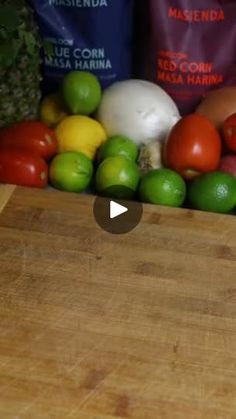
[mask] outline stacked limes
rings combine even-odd
[[[117,135],[108,139],[98,152],[98,159],[99,165],[96,173],[95,182],[96,192],[101,195],[105,195],[114,198],[129,199],[133,197],[138,187],[140,176],[138,165],[135,163],[138,155],[138,147],[132,140],[126,137]]]

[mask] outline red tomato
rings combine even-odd
[[[48,182],[48,168],[46,162],[39,156],[35,153],[31,151],[25,149],[9,148],[0,149],[0,183],[6,183],[19,185],[24,186],[35,187],[42,188],[46,186]]]
[[[57,142],[56,137],[54,132],[43,123],[39,121],[21,121],[23,122],[16,123],[8,127],[4,128],[0,132],[0,147],[11,147],[24,148],[32,151],[36,153],[46,160],[50,159],[56,154],[57,150]]]
[[[220,136],[213,124],[204,116],[196,114],[190,114],[190,115],[183,117],[172,129],[167,139],[164,149],[164,161],[166,166],[178,172],[186,179],[191,179],[200,174],[216,170],[218,167],[221,155],[221,141]]]
[[[234,113],[226,119],[223,125],[223,138],[229,150],[236,152],[236,113]]]

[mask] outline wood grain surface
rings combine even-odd
[[[0,214],[1,212],[8,201],[13,193],[15,189],[15,186],[13,185],[1,185],[0,183]]]
[[[185,419],[236,419],[236,217],[151,206],[145,206],[142,222],[135,230],[125,236],[114,236],[104,232],[96,225],[92,214],[93,197],[23,188],[16,188],[0,214],[0,419],[7,419]]]

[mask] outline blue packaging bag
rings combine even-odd
[[[133,21],[133,0],[31,0],[32,5],[38,25],[40,34],[44,44],[42,62],[44,81],[44,91],[53,91],[57,87],[65,73],[71,70],[79,70],[90,71],[99,76],[103,89],[116,81],[130,78],[132,69],[132,43]]]

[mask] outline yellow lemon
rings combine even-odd
[[[69,116],[59,123],[55,131],[57,137],[58,143],[58,147],[59,153],[67,151],[75,151],[83,153],[91,159],[94,159],[97,151],[100,147],[107,139],[107,135],[102,125],[97,121],[87,116],[77,115],[72,115],[74,116]]]
[[[40,120],[50,127],[53,128],[68,115],[66,111],[62,100],[59,95],[60,94],[54,93],[43,98],[40,107]]]

